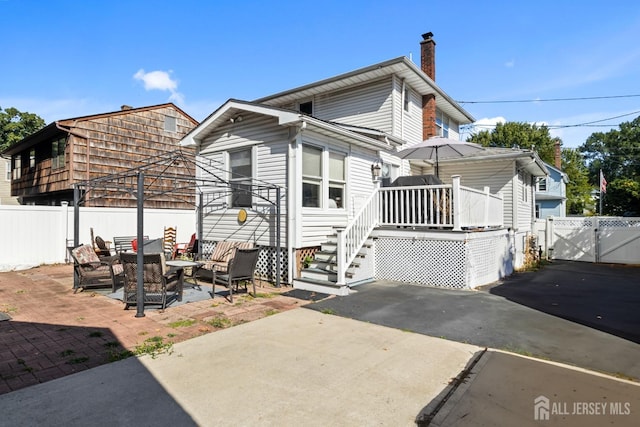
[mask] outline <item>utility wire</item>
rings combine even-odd
[[[519,100],[506,100],[484,101],[456,101],[457,103],[462,104],[487,104],[510,103],[521,103],[544,102],[553,102],[576,101],[591,100],[610,99],[629,98],[636,97],[640,97],[640,94],[632,94],[628,95],[622,95],[602,96],[586,97],[564,98],[535,99]]]

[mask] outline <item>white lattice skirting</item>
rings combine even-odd
[[[276,256],[277,248],[271,247],[261,246],[260,255],[256,267],[256,275],[269,281],[275,283],[277,261]],[[288,272],[287,268],[288,258],[286,250],[281,249],[281,283],[288,283]],[[213,241],[202,241],[202,250],[204,259],[210,256],[214,249],[217,242]]]
[[[448,234],[427,233],[419,238],[396,236],[379,236],[375,243],[376,279],[397,281],[431,286],[461,289],[470,289],[495,282],[513,272],[513,238],[507,230],[471,233],[446,233]]]

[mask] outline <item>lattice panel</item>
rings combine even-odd
[[[557,218],[553,218],[554,227],[567,228],[588,228],[593,227],[593,220],[590,218]]]
[[[270,282],[275,283],[277,268],[276,258],[277,248],[271,247],[261,246],[260,254],[256,268],[256,272],[257,276]],[[289,283],[288,278],[288,259],[286,250],[281,249],[281,283],[285,284]],[[205,259],[211,256],[217,242],[213,241],[202,241],[202,258]]]
[[[460,241],[424,240],[381,238],[376,241],[375,249],[376,253],[376,278],[382,280],[392,280],[440,287],[464,289],[468,287],[466,280],[466,252],[465,243]]]
[[[310,247],[298,249],[296,251],[296,274],[300,274],[301,270],[302,270],[303,266],[304,259],[308,256],[312,258],[316,255],[314,254],[322,248],[318,246],[316,247]]]
[[[640,220],[633,219],[617,218],[599,218],[598,223],[599,228],[608,227],[615,228],[613,227],[619,228],[640,227]]]
[[[478,238],[469,240],[467,244],[468,248],[467,252],[469,261],[468,266],[468,285],[473,288],[482,285],[494,282],[498,280],[511,272],[511,264],[503,265],[503,262],[509,259],[509,236],[506,234],[502,236],[496,236],[485,238]]]

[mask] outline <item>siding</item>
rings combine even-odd
[[[392,96],[392,78],[388,77],[371,83],[342,91],[319,96],[314,99],[314,116],[324,120],[335,121],[341,123],[372,128],[391,133],[393,129],[392,108],[393,103]]]
[[[512,179],[514,179],[514,164],[513,160],[505,160],[501,161],[497,160],[483,161],[478,161],[455,164],[453,163],[440,163],[440,177],[443,182],[450,184],[452,175],[461,175],[461,185],[481,190],[486,186],[490,187],[490,193],[502,193],[504,206],[504,227],[513,227],[513,206],[514,198],[512,194]],[[428,169],[424,169],[422,173],[435,173]],[[526,217],[530,217],[529,213]]]
[[[0,157],[0,205],[18,205],[17,197],[11,197],[11,181],[6,179],[7,173],[11,171],[11,161]]]
[[[243,147],[254,147],[254,179],[267,183],[281,186],[281,228],[280,245],[286,246],[286,213],[287,203],[286,184],[287,157],[289,134],[288,128],[277,125],[276,119],[255,115],[245,114],[242,122],[221,126],[201,144],[199,159],[210,164],[207,171],[198,170],[198,176],[203,177],[214,174],[224,180],[228,179],[228,167],[225,162],[225,151]],[[242,224],[237,221],[237,216],[240,209],[229,207],[230,197],[219,197],[207,205],[203,221],[203,240],[208,241],[234,240],[239,241],[251,241],[259,245],[277,246],[277,238],[275,231],[276,211],[274,205],[254,195],[252,208],[247,208],[248,220]],[[270,200],[275,201],[275,190],[271,190],[269,194],[261,191],[261,195]],[[224,185],[216,190],[218,195],[228,194],[228,189]]]
[[[518,195],[517,199],[518,215],[518,231],[530,231],[531,229],[533,199],[533,195],[531,181],[531,174],[522,171],[518,176]]]

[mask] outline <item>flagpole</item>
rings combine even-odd
[[[602,169],[600,169],[599,178],[599,195],[600,193],[599,201],[599,212],[600,216],[602,216],[603,196],[602,188],[603,186],[603,176]]]

